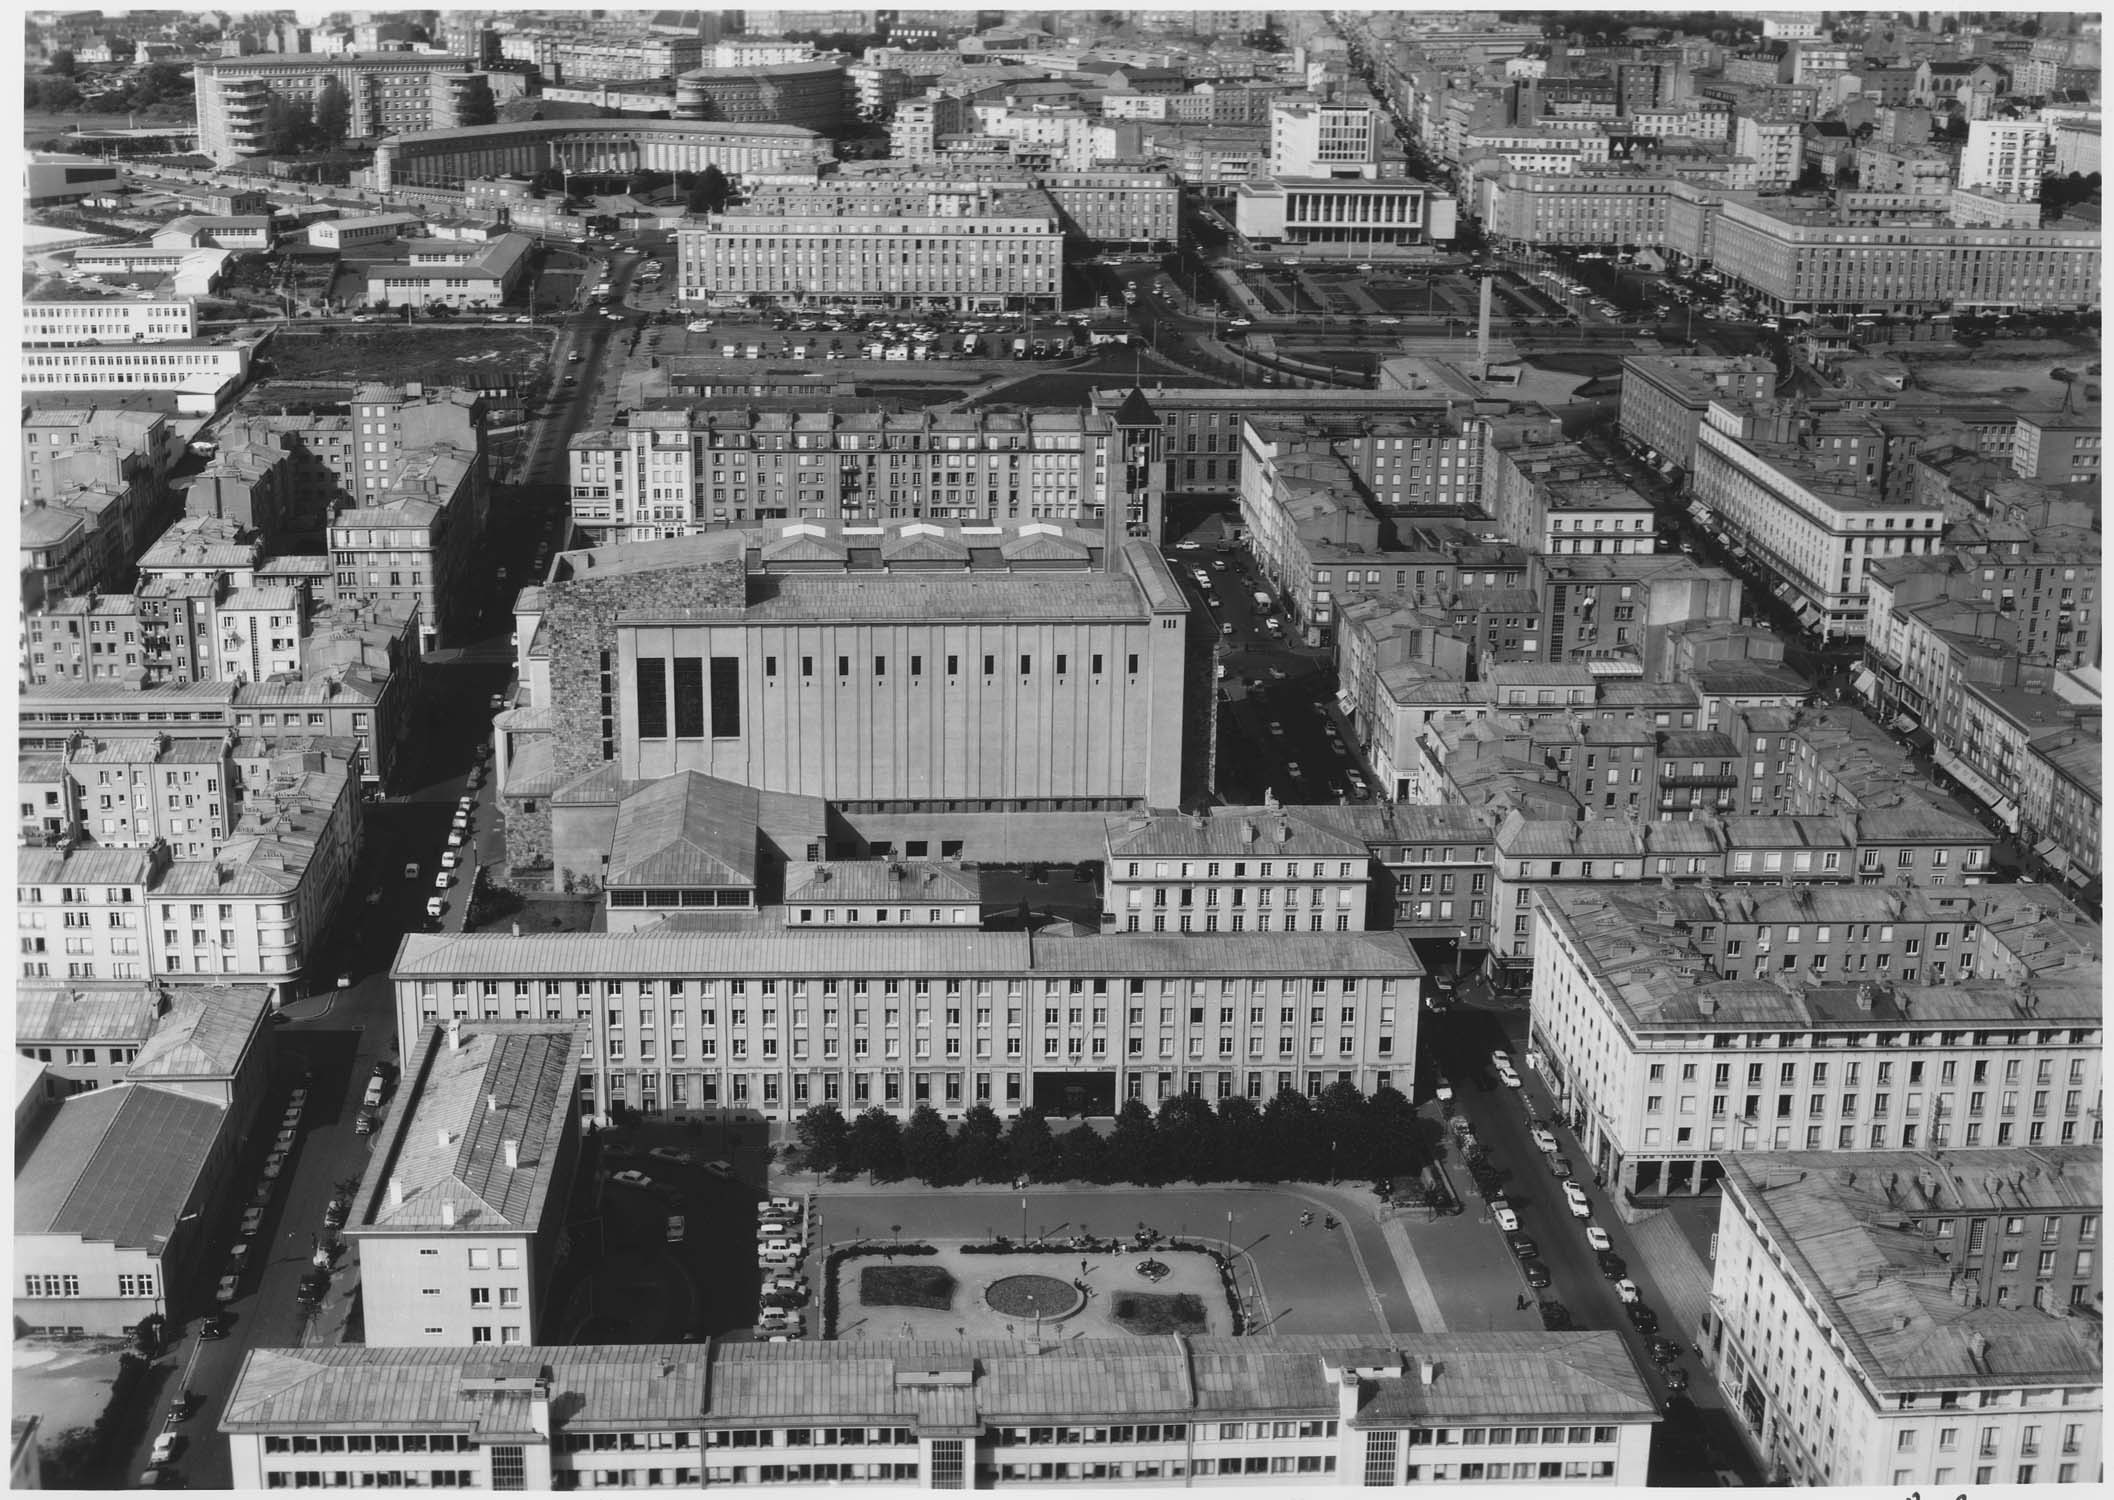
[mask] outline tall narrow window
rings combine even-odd
[[[666,738],[668,734],[666,659],[657,657],[642,657],[637,660],[635,677],[636,687],[638,733],[641,739]]]
[[[712,736],[716,738],[739,738],[742,732],[739,669],[738,657],[713,657],[710,664],[711,690]]]
[[[674,687],[675,733],[677,737],[702,738],[706,734],[703,671],[703,660],[693,657],[674,658]]]

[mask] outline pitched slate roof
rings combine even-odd
[[[157,1252],[191,1197],[226,1119],[222,1104],[150,1085],[127,1083],[66,1099],[16,1178],[15,1229],[16,1234],[74,1234],[88,1240]]]
[[[605,885],[612,887],[753,887],[756,879],[757,793],[752,789],[695,772],[681,772],[653,783],[620,802]]]

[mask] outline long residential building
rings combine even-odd
[[[460,191],[470,179],[535,175],[552,168],[565,172],[624,175],[634,171],[699,172],[714,166],[730,178],[766,175],[812,176],[831,156],[825,138],[794,125],[630,118],[624,119],[534,121],[395,134],[377,143],[374,165],[359,178],[381,194],[428,188]]]
[[[25,349],[19,357],[24,400],[54,405],[47,398],[62,392],[79,398],[94,395],[167,398],[172,409],[183,415],[210,415],[232,398],[246,381],[255,344],[224,335],[206,339],[174,339],[152,344],[86,345]],[[83,399],[69,399],[65,405],[86,405]]]
[[[1774,1484],[1882,1487],[2095,1484],[2100,1475],[2104,1408],[2098,1319],[2078,1312],[2099,1302],[2100,1153],[1934,1151],[1857,1157],[1800,1153],[1726,1161],[1704,1357]],[[1985,1297],[1991,1266],[2010,1268]]]
[[[143,301],[108,298],[28,301],[21,306],[21,339],[25,348],[117,342],[161,342],[196,339],[196,299],[180,297]]]
[[[1321,1334],[1221,1338],[737,1343],[439,1350],[339,1346],[254,1350],[246,1356],[219,1423],[229,1442],[236,1485],[257,1490],[325,1485],[556,1489],[778,1485],[988,1489],[1067,1481],[1153,1485],[1396,1485],[1495,1480],[1629,1487],[1642,1485],[1659,1411],[1621,1336],[1607,1332],[1420,1334],[1396,1346]]]
[[[723,1118],[789,1119],[814,1104],[836,1102],[850,1114],[874,1105],[904,1117],[920,1104],[955,1111],[980,1102],[1007,1116],[1030,1104],[1046,1112],[1110,1115],[1127,1098],[1157,1105],[1171,1096],[1268,1098],[1289,1088],[1313,1096],[1340,1080],[1369,1092],[1408,1083],[1414,1066],[1421,965],[1398,933],[1274,932],[1055,938],[1035,934],[901,930],[741,934],[686,932],[677,927],[583,936],[406,936],[391,971],[400,1036],[418,1036],[451,1019],[578,1019],[594,1028],[577,1064],[580,1110],[602,1117],[616,1104],[649,1113],[706,1109]]]
[[[1113,519],[1142,528],[1149,523],[1112,415],[1084,411],[932,413],[759,412],[744,408],[633,412],[626,426],[581,432],[568,442],[573,521],[595,543],[646,540],[778,520],[808,520],[852,524],[918,519],[1009,525],[1042,520],[1102,529]]]
[[[1864,636],[1868,603],[1866,576],[1872,566],[1888,558],[1936,553],[1944,520],[1943,508],[1891,497],[1863,472],[1828,463],[1831,455],[1798,440],[1806,434],[1793,415],[1747,403],[1713,400],[1697,439],[1693,489],[1704,523],[1720,531],[1737,555],[1750,554],[1779,581],[1779,594],[1823,640]]]
[[[1797,1150],[1871,1151],[2100,1144],[2102,1018],[2095,930],[2051,894],[2021,901],[2010,887],[1934,890],[1806,887],[1632,894],[1602,887],[1538,891],[1531,1038],[1562,1115],[1573,1122],[1594,1168],[1633,1199],[1700,1192],[1715,1185],[1727,1154]]]
[[[350,108],[351,134],[356,138],[455,127],[457,90],[442,80],[452,77],[466,80],[476,74],[475,63],[466,57],[408,51],[402,52],[275,54],[205,60],[194,70],[200,153],[222,164],[279,148],[274,122],[276,101],[300,100],[312,104],[332,82],[345,92]]]
[[[1062,304],[1063,228],[1054,206],[1043,191],[1002,191],[980,184],[952,192],[933,191],[870,199],[853,211],[779,210],[769,195],[677,231],[679,294],[684,304],[701,307],[850,305],[859,308],[947,308],[978,311],[1053,310]]]

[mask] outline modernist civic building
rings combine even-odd
[[[980,1102],[1008,1117],[1026,1105],[1065,1114],[1111,1115],[1126,1098],[1156,1105],[1175,1094],[1264,1100],[1288,1088],[1314,1096],[1340,1080],[1367,1092],[1408,1084],[1414,1064],[1421,967],[1404,937],[1390,932],[1291,931],[1073,937],[898,927],[785,933],[780,925],[744,932],[685,931],[679,922],[612,935],[407,935],[392,968],[399,1035],[416,1038],[451,1020],[576,1020],[593,1029],[578,1051],[577,1084],[582,1112],[604,1116],[614,1103],[649,1113],[693,1110],[788,1120],[813,1105],[837,1102],[849,1115],[874,1105],[905,1117],[921,1103],[952,1112]]]
[[[803,523],[561,553],[546,584],[525,591],[516,605],[519,696],[495,723],[497,771],[516,866],[530,862],[554,792],[606,767],[631,782],[691,769],[770,792],[827,798],[841,813],[896,815],[909,839],[991,833],[1004,815],[1104,813],[1180,805],[1192,698],[1209,689],[1184,600],[1154,544],[1040,522],[1005,528],[912,522],[861,526]]]
[[[360,179],[382,194],[436,190],[460,192],[470,179],[536,175],[550,168],[570,173],[623,174],[642,169],[659,172],[698,172],[713,166],[731,178],[770,173],[812,176],[830,154],[826,139],[795,125],[634,118],[624,119],[538,121],[395,133],[376,144],[374,165]]]
[[[1059,1482],[1301,1486],[1493,1481],[1641,1486],[1659,1413],[1633,1357],[1614,1332],[1420,1335],[1399,1347],[1318,1334],[1227,1338],[709,1343],[438,1351],[345,1346],[251,1351],[221,1419],[239,1488],[426,1487],[538,1490],[848,1484],[926,1489],[1002,1488]]]

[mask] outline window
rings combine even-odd
[[[667,738],[669,733],[667,694],[666,660],[658,657],[642,657],[637,660],[635,674],[638,733],[641,738]]]

